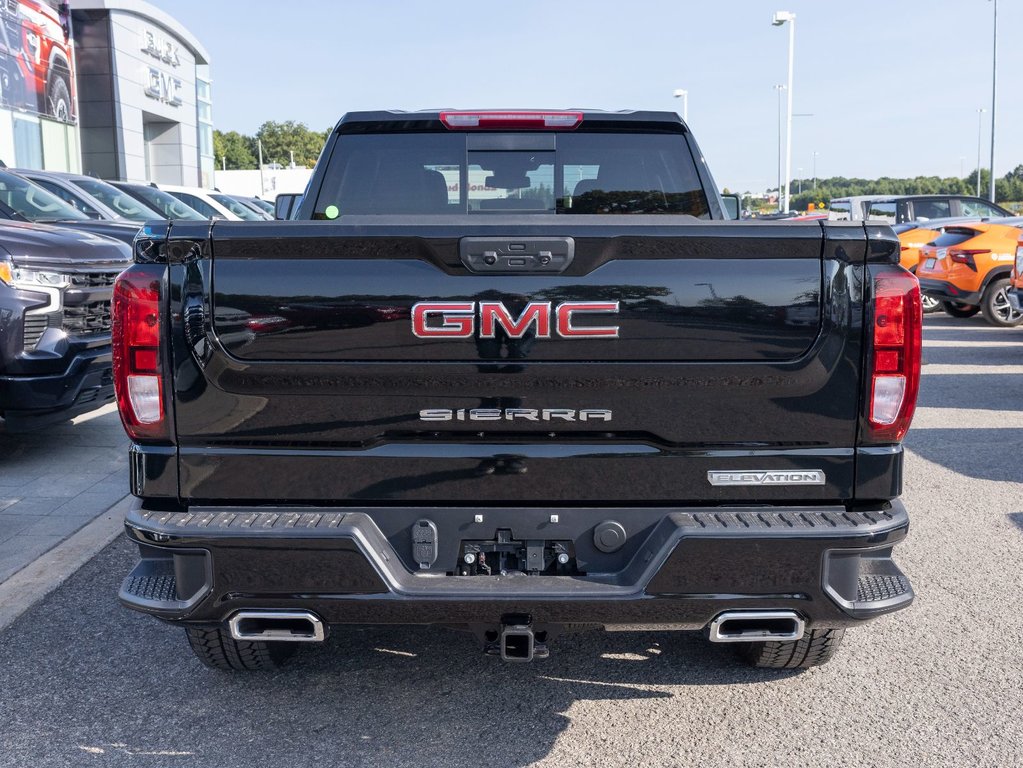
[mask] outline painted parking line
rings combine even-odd
[[[0,584],[0,630],[4,629],[33,605],[59,586],[122,532],[124,517],[133,497],[127,496],[72,535]]]
[[[940,340],[936,339],[931,340],[926,338],[926,331],[924,338],[924,348],[940,348],[944,347],[953,348],[983,349],[988,348],[994,349],[1016,347],[1023,351],[1023,330],[1020,331],[1019,338],[1014,340],[973,342],[965,341]]]
[[[1023,365],[1008,365],[980,366],[968,364],[961,365],[949,364],[932,364],[923,366],[921,370],[924,375],[954,374],[959,375],[1023,375]]]
[[[100,408],[75,417],[71,421],[72,424],[77,425],[117,412],[117,404],[111,403]]]
[[[915,412],[911,430],[916,431],[923,429],[948,429],[951,424],[961,429],[1023,429],[1023,412],[960,408],[928,407],[918,407]]]

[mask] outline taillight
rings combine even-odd
[[[902,269],[874,273],[873,280],[874,293],[873,305],[872,347],[870,354],[868,422],[870,437],[873,442],[899,442],[909,428],[915,408],[920,379],[922,313],[919,283],[914,276]]]
[[[160,298],[164,267],[152,265],[136,265],[119,275],[114,284],[112,311],[112,338],[114,383],[119,412],[126,431],[131,438],[160,439],[169,437],[164,396],[161,336]]]
[[[543,111],[483,111],[465,112],[447,111],[440,113],[440,122],[449,129],[472,129],[485,130],[489,129],[556,130],[572,130],[582,122],[583,114],[579,112]]]
[[[952,262],[964,264],[974,271],[978,271],[973,257],[976,255],[988,254],[992,252],[988,249],[950,249],[948,253],[949,257]]]

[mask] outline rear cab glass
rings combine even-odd
[[[939,200],[915,200],[911,203],[913,207],[912,220],[923,221],[940,218],[946,218],[951,216],[951,205],[949,200]]]
[[[895,223],[897,216],[897,203],[893,201],[888,202],[872,202],[866,205],[866,219],[876,221],[883,221],[889,223]]]
[[[852,220],[852,205],[850,201],[832,201],[829,208],[828,219],[834,221],[847,221]]]
[[[710,209],[695,162],[683,136],[679,134],[605,133],[560,133],[537,141],[538,149],[497,149],[501,134],[491,134],[487,142],[468,141],[466,133],[409,133],[347,134],[340,137],[330,158],[313,212],[313,219],[334,219],[341,215],[446,214],[678,214],[710,219]],[[520,139],[507,142],[511,146],[522,146],[521,134],[508,134]]]

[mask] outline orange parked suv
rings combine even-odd
[[[1001,219],[1000,223],[978,222],[949,226],[934,240],[920,249],[920,260],[916,273],[923,292],[941,302],[943,308],[948,314],[958,317],[968,317],[980,312],[989,323],[999,326],[1015,326],[1023,322],[1023,314],[1010,305],[1008,291],[1023,218]]]
[[[955,217],[897,224],[892,226],[899,238],[901,247],[900,262],[902,267],[915,274],[920,260],[920,249],[937,238],[948,226],[973,223],[981,221],[981,217]],[[924,313],[934,312],[942,309],[941,302],[931,296],[922,295],[922,306]]]

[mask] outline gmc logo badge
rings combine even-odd
[[[576,325],[575,321],[583,315],[598,314],[618,314],[620,302],[565,302],[555,306],[548,302],[530,302],[516,318],[501,302],[470,302],[421,302],[413,306],[411,316],[413,334],[420,338],[496,338],[499,326],[508,338],[524,338],[532,330],[536,338],[549,339],[554,335],[566,338],[619,338],[619,328],[615,326]],[[479,322],[477,335],[477,317]]]

